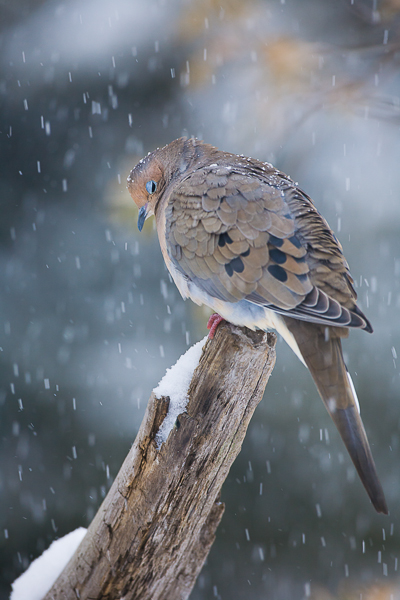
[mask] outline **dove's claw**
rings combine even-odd
[[[220,314],[215,313],[210,316],[210,317],[207,324],[207,328],[210,330],[208,335],[209,339],[213,339],[215,334],[215,332],[220,322],[224,320],[224,318],[219,315]]]

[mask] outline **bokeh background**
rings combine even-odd
[[[291,176],[312,197],[341,240],[354,277],[361,306],[373,323],[375,333],[353,332],[344,349],[362,405],[362,413],[390,509],[390,517],[376,515],[306,370],[280,341],[277,347],[277,363],[263,400],[255,414],[244,445],[223,489],[226,510],[216,541],[191,596],[192,600],[227,599],[395,600],[400,598],[398,575],[400,551],[399,397],[400,303],[400,0],[59,0],[0,1],[0,371],[0,598],[8,598],[11,583],[52,541],[79,526],[88,526],[133,442],[152,388],[183,352],[206,333],[207,311],[183,302],[165,270],[152,222],[139,234],[136,227],[137,214],[125,186],[129,171],[144,154],[182,135],[195,135],[225,150],[267,160]]]

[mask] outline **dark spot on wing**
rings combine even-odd
[[[286,262],[287,258],[286,254],[280,250],[276,248],[274,248],[270,250],[269,254],[272,260],[278,264],[282,264]]]
[[[218,245],[221,247],[225,246],[225,244],[231,244],[232,242],[232,240],[227,232],[220,234],[218,242]]]
[[[269,273],[276,279],[281,282],[285,282],[288,278],[288,276],[286,272],[281,266],[277,265],[269,265],[268,268]]]
[[[269,237],[269,241],[273,246],[277,247],[277,248],[282,246],[284,241],[284,240],[275,236],[271,235]]]
[[[225,269],[229,277],[231,277],[235,271],[236,272],[241,273],[244,269],[244,264],[241,258],[240,257],[236,257],[231,261],[229,263],[225,264]]]
[[[250,252],[250,248],[248,248],[248,250],[242,253],[241,256],[244,257],[245,257],[249,256]]]
[[[240,257],[236,257],[236,258],[232,260],[230,264],[232,265],[233,270],[239,273],[243,272],[244,270],[244,264],[241,258]]]
[[[296,248],[301,248],[302,246],[301,242],[300,241],[296,235],[294,235],[288,239]]]
[[[233,269],[230,263],[226,263],[228,264],[225,264],[225,269],[229,277],[232,277],[233,273]]]

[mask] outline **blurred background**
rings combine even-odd
[[[255,414],[241,452],[221,493],[227,508],[215,543],[190,599],[230,599],[399,600],[400,514],[399,375],[400,329],[400,0],[123,0],[1,0],[0,5],[0,216],[0,579],[0,598],[8,598],[11,583],[52,541],[79,526],[88,526],[134,440],[151,390],[182,353],[206,334],[207,311],[182,300],[166,272],[152,222],[138,234],[136,212],[125,185],[130,170],[144,154],[182,135],[195,135],[227,151],[267,160],[291,176],[311,196],[341,240],[355,280],[360,303],[375,328],[374,335],[354,331],[344,345],[347,362],[361,400],[363,418],[390,509],[390,517],[375,514],[340,439],[325,410],[308,373],[280,340],[277,346],[277,363],[263,400]]]

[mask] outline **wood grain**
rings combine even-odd
[[[262,396],[275,362],[275,334],[259,331],[255,332],[223,322],[218,328],[214,340],[207,340],[190,385],[187,412],[179,415],[176,425],[161,449],[156,449],[155,436],[168,410],[169,398],[156,399],[152,392],[138,435],[111,488],[72,559],[46,596],[45,600],[103,599],[146,600],[182,600],[188,598],[214,540],[217,527],[224,511],[224,504],[219,501],[222,485],[234,460],[239,452],[251,417]]]

